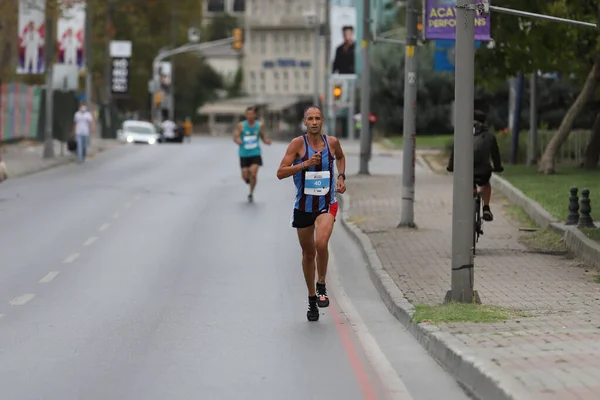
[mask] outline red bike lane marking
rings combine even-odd
[[[342,321],[342,319],[336,309],[330,304],[329,306],[330,314],[332,318],[342,342],[343,346],[348,357],[352,368],[360,386],[363,396],[365,400],[377,400],[377,396],[370,380],[352,342],[345,324]]]

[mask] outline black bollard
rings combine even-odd
[[[579,207],[578,188],[573,186],[570,190],[569,204],[568,207],[569,212],[565,225],[577,225],[579,221],[580,216],[579,215]]]
[[[590,196],[590,191],[587,189],[583,189],[581,193],[580,217],[579,219],[578,228],[594,228],[596,227],[591,216],[591,208],[589,194]]]

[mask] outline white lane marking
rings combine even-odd
[[[375,339],[371,334],[347,295],[344,290],[337,271],[337,266],[333,253],[330,249],[329,260],[329,277],[333,283],[331,287],[334,297],[346,318],[348,319],[352,328],[356,334],[365,352],[366,356],[373,367],[381,381],[393,399],[402,400],[413,400],[412,396],[394,368],[382,351]]]
[[[118,212],[117,212],[112,215],[112,219],[118,219],[120,216]]]
[[[73,262],[81,255],[78,253],[74,253],[70,255],[63,261],[63,263],[68,264]]]
[[[89,246],[95,242],[98,238],[98,237],[93,236],[89,238],[84,242],[83,246]]]
[[[35,297],[35,294],[25,294],[23,295],[15,298],[9,302],[10,305],[17,306],[24,305]]]
[[[51,271],[38,281],[40,282],[38,283],[48,283],[55,279],[59,274],[59,271]]]
[[[105,231],[110,228],[111,224],[109,223],[105,223],[99,227],[99,231]]]

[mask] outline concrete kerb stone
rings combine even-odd
[[[348,194],[338,195],[340,207],[342,225],[359,246],[365,259],[368,272],[373,283],[390,313],[403,324],[406,328],[433,358],[444,368],[474,397],[481,400],[514,400],[518,399],[493,376],[485,371],[483,367],[474,359],[466,355],[460,350],[455,338],[449,334],[432,325],[415,323],[411,320],[415,310],[413,305],[408,301],[402,292],[384,268],[368,236],[355,224],[349,218],[349,212],[351,205],[351,200]]]
[[[67,156],[67,157],[58,158],[47,164],[23,171],[19,173],[14,173],[10,172],[10,166],[9,169],[9,173],[8,178],[13,179],[26,176],[31,175],[45,171],[73,162],[75,158]]]
[[[600,270],[600,245],[588,237],[575,226],[569,226],[558,221],[538,203],[528,197],[521,191],[504,179],[494,174],[491,181],[495,189],[499,190],[514,204],[522,207],[530,218],[535,222],[537,226],[544,227],[550,226],[554,230],[561,235],[565,244],[570,251],[591,266]]]
[[[494,188],[501,191],[509,200],[513,204],[517,205],[523,208],[531,219],[540,227],[547,227],[557,220],[538,203],[528,197],[521,191],[504,179],[493,173],[491,180],[490,180]]]
[[[64,165],[75,162],[77,159],[76,155],[69,152],[66,156],[54,158],[45,165],[39,165],[33,168],[16,173],[11,171],[10,165],[7,165],[8,175],[9,180],[30,175],[46,171]],[[112,146],[101,143],[98,145],[91,145],[89,151],[88,156],[95,157],[114,147],[121,145],[120,143]]]

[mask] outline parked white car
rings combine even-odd
[[[123,122],[122,128],[117,133],[117,139],[124,142],[131,143],[135,143],[156,144],[160,142],[161,135],[157,131],[154,125],[150,122],[133,120],[128,120]]]

